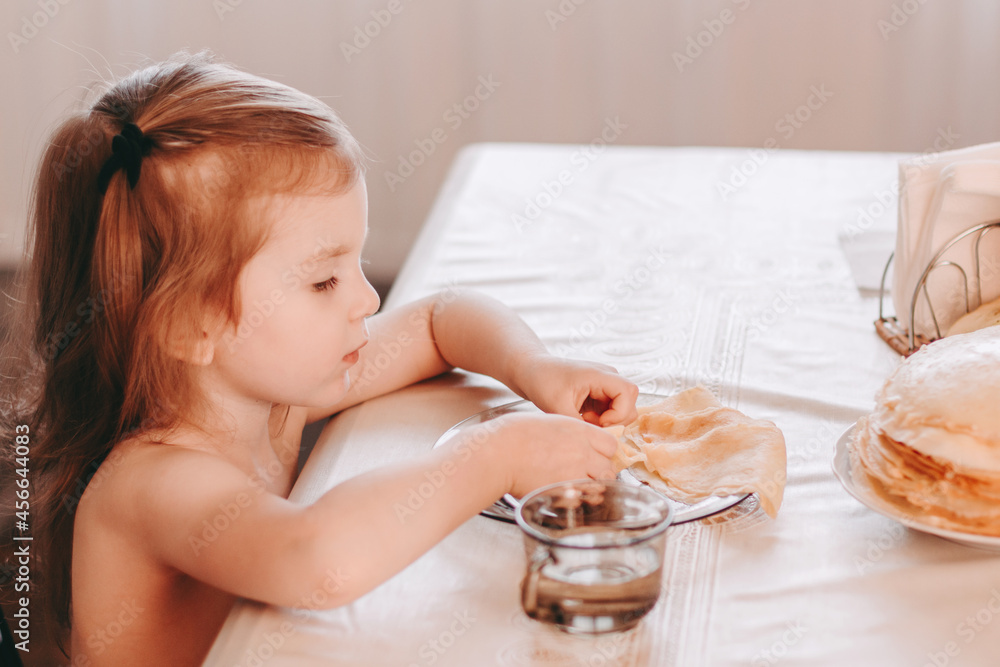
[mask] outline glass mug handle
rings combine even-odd
[[[537,611],[537,596],[538,582],[543,568],[550,563],[557,563],[556,559],[551,552],[547,552],[545,558],[539,559],[534,559],[529,563],[528,570],[522,583],[522,607],[525,612],[530,615]]]

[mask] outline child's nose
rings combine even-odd
[[[380,299],[377,292],[367,279],[363,274],[362,277],[361,294],[357,301],[357,305],[354,314],[355,319],[363,318],[374,314],[380,306]]]

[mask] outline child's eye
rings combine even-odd
[[[316,292],[321,292],[326,291],[332,289],[336,286],[337,282],[337,278],[332,276],[328,279],[324,281],[319,283],[313,284],[313,290]]]

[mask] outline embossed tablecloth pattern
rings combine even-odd
[[[631,633],[587,639],[564,635],[527,619],[518,608],[518,585],[525,564],[520,536],[515,526],[482,517],[473,518],[399,575],[347,607],[308,614],[245,602],[235,608],[206,665],[540,665],[1000,665],[1000,558],[901,528],[848,497],[830,472],[834,443],[845,429],[872,407],[874,393],[899,359],[874,335],[875,295],[855,282],[848,257],[872,257],[872,241],[890,253],[895,212],[879,205],[895,180],[897,155],[787,151],[765,154],[744,149],[595,147],[484,144],[463,151],[385,307],[440,290],[480,289],[513,307],[556,353],[611,363],[647,392],[668,394],[702,383],[733,408],[776,422],[787,438],[789,475],[784,504],[776,521],[766,518],[753,497],[724,514],[670,529],[664,595],[650,616]],[[310,502],[339,481],[426,449],[452,424],[485,408],[517,398],[504,388],[479,376],[457,373],[368,402],[337,417],[328,425],[293,492],[293,500]],[[392,221],[370,220],[384,234]]]

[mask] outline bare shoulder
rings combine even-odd
[[[107,461],[108,469],[98,485],[84,493],[75,527],[83,530],[73,539],[84,548],[73,556],[90,554],[81,564],[114,558],[144,567],[133,579],[149,579],[152,573],[176,573],[228,594],[283,603],[290,599],[286,589],[287,579],[299,575],[299,565],[274,571],[273,563],[300,561],[304,545],[312,542],[317,531],[303,505],[287,500],[288,479],[268,471],[280,463],[275,453],[259,443],[252,456],[243,456],[226,449],[224,442],[220,450],[199,447],[188,432],[182,444],[162,444],[140,440],[123,443]],[[176,584],[165,580],[158,596]],[[109,556],[109,544],[123,545]]]
[[[146,523],[157,501],[172,502],[188,488],[225,483],[244,483],[245,475],[235,466],[212,453],[191,448],[132,439],[119,443],[109,454],[91,479],[80,501],[80,511],[86,509],[96,520],[126,530],[133,530],[137,523]]]
[[[104,461],[85,491],[75,517],[72,572],[73,664],[135,664],[143,656],[172,657],[172,664],[199,664],[232,603],[231,596],[177,567],[177,554],[190,549],[189,536],[180,528],[174,508],[183,505],[207,507],[212,495],[185,499],[191,493],[180,480],[188,480],[209,490],[205,477],[236,480],[244,475],[234,466],[207,452],[179,446],[135,440],[119,443]],[[107,635],[111,627],[120,627],[117,634]]]

